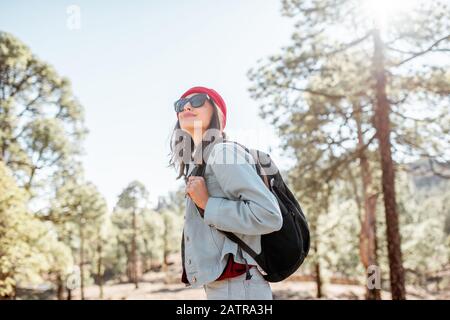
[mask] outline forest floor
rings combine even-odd
[[[130,299],[135,300],[148,299],[163,300],[167,299],[182,300],[199,300],[206,299],[205,293],[203,288],[187,288],[181,283],[167,283],[165,272],[150,272],[145,275],[143,280],[139,282],[139,286],[136,290],[135,285],[130,283],[116,284],[108,284],[103,287],[103,299],[111,299],[115,300],[119,299]],[[316,289],[316,285],[314,282],[294,281],[287,280],[279,283],[270,283],[274,299],[301,299],[315,299]],[[364,299],[364,287],[353,285],[326,284],[323,289],[327,299]],[[90,286],[85,289],[85,299],[99,299],[99,286]],[[391,294],[383,292],[383,299],[389,299]],[[79,289],[74,294],[74,299],[79,299]]]
[[[178,262],[168,266],[165,271],[152,271],[144,274],[137,289],[133,283],[127,283],[107,282],[103,288],[103,299],[109,300],[110,299],[119,300],[128,299],[137,300],[146,299],[163,300],[167,299],[182,300],[197,300],[206,299],[205,293],[203,288],[194,289],[185,287],[180,281],[181,267]],[[279,283],[270,283],[274,300],[284,299],[295,300],[316,299],[316,284],[312,281],[297,280],[295,275]],[[364,299],[365,289],[363,285],[325,283],[322,288],[324,297],[321,299]],[[407,299],[450,299],[450,292],[443,293],[438,296],[427,293],[416,288],[407,288],[408,294]],[[85,287],[85,299],[99,299],[99,287],[95,285]],[[391,299],[389,291],[382,291],[382,299]],[[74,290],[74,299],[80,299],[80,294],[79,290]]]
[[[145,274],[137,289],[132,283],[124,283],[106,284],[103,289],[103,299],[110,300],[140,300],[144,299],[157,300],[199,300],[206,299],[205,293],[203,288],[186,288],[184,284],[180,283],[170,283],[169,279],[166,273],[162,272],[150,272]],[[305,300],[316,299],[316,286],[315,282],[307,281],[296,281],[288,279],[278,283],[270,283],[275,301],[276,300],[286,299],[291,300]],[[334,284],[324,284],[322,289],[324,296],[322,299],[337,299],[342,300],[364,299],[365,287],[360,285]],[[417,292],[408,294],[407,299],[411,300],[418,299],[450,299],[450,295],[443,296],[439,296],[426,295],[422,293]],[[85,299],[99,299],[99,286],[89,286],[85,288]],[[382,291],[382,299],[390,299],[390,293],[386,291]],[[74,292],[74,299],[80,299],[79,290]]]

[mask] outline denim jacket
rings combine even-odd
[[[257,253],[261,253],[261,235],[280,230],[282,226],[282,215],[276,198],[269,190],[257,174],[254,162],[249,154],[241,147],[231,142],[222,142],[214,144],[207,159],[204,176],[209,196],[202,218],[193,201],[187,196],[184,229],[184,245],[181,252],[188,281],[187,285],[196,288],[214,281],[222,274],[227,262],[227,254],[232,253],[236,262],[257,265],[256,261],[243,250],[238,255],[238,245],[216,229],[232,232],[239,237]],[[190,166],[188,176],[194,166]]]

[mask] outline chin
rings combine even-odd
[[[192,118],[190,119],[184,119],[181,123],[180,121],[180,126],[182,129],[189,130],[194,130],[196,126],[199,127],[199,126],[198,122],[202,121],[196,118]],[[200,126],[200,127],[204,127],[202,126]]]

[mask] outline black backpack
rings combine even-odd
[[[265,280],[271,282],[278,282],[284,280],[296,271],[303,262],[309,251],[310,245],[310,236],[308,224],[305,216],[298,202],[283,180],[282,176],[268,154],[254,149],[250,150],[244,146],[234,141],[230,141],[244,148],[253,158],[256,165],[257,172],[265,184],[276,198],[280,207],[283,219],[282,229],[268,234],[261,235],[261,252],[259,255],[233,233],[217,229],[222,232],[231,240],[235,242],[253,258],[263,270],[267,274],[263,275]],[[205,169],[205,161],[192,170],[191,176],[203,176]],[[200,212],[204,209],[197,207]],[[249,275],[247,265],[247,276]]]

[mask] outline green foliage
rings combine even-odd
[[[71,254],[74,260],[83,270],[84,281],[89,283],[91,274],[96,272],[93,267],[97,257],[97,246],[106,242],[106,230],[101,227],[107,223],[107,208],[106,201],[93,184],[88,182],[78,181],[75,179],[67,179],[65,184],[58,188],[55,199],[51,202],[51,209],[49,215],[45,218],[52,221],[58,231],[58,236],[65,244],[71,248]]]
[[[58,273],[64,276],[69,272],[73,262],[69,248],[58,240],[54,229],[50,224],[42,222],[29,213],[26,207],[27,196],[25,191],[17,186],[9,170],[5,167],[4,163],[0,161],[0,297],[14,296],[16,287],[20,284],[27,286],[43,282],[46,274]]]
[[[183,226],[184,221],[181,216],[176,213],[172,211],[167,210],[163,210],[160,214],[162,216],[164,223],[164,238],[165,248],[166,254],[177,252],[180,250],[181,239]]]
[[[179,216],[184,216],[185,204],[186,200],[185,195],[185,188],[183,184],[180,188],[174,191],[170,191],[166,196],[161,196],[158,201],[158,204],[155,211],[168,210],[174,213]]]
[[[450,267],[450,234],[446,231],[444,222],[449,213],[450,202],[450,190],[448,182],[438,183],[432,186],[418,187],[414,182],[415,176],[404,172],[399,172],[397,176],[397,196],[401,226],[402,248],[407,284],[419,286],[425,288],[436,273]],[[340,186],[330,199],[330,210],[318,216],[317,229],[313,237],[319,237],[319,243],[318,254],[307,260],[302,272],[313,273],[315,261],[320,260],[324,280],[337,276],[358,280],[364,284],[364,269],[359,260],[359,248],[358,235],[360,231],[359,213],[355,200],[352,195],[345,192],[344,186]],[[379,198],[377,207],[378,263],[381,269],[383,282],[383,287],[388,288],[389,274],[386,238],[383,232],[385,228],[385,222],[382,206],[382,198]]]
[[[435,163],[448,163],[450,146],[448,100],[450,89],[448,55],[450,20],[448,3],[438,0],[421,2],[420,6],[405,13],[390,16],[388,24],[381,26],[372,12],[365,11],[363,1],[302,0],[283,0],[282,14],[296,21],[290,43],[277,53],[259,61],[247,74],[252,84],[249,90],[251,96],[260,103],[260,115],[271,123],[280,134],[282,150],[296,162],[289,172],[289,183],[300,200],[310,223],[313,249],[306,269],[310,270],[317,261],[326,271],[359,278],[364,273],[358,263],[358,236],[365,204],[362,190],[375,196],[381,192],[381,172],[376,135],[375,106],[378,98],[376,70],[386,75],[386,92],[390,110],[392,154],[398,170],[403,170],[404,163],[425,158]],[[422,273],[430,266],[428,261],[434,244],[440,258],[435,260],[437,270],[449,262],[448,255],[440,249],[448,242],[436,228],[445,223],[445,214],[422,221],[417,225],[410,221],[427,209],[424,202],[411,204],[404,201],[397,205],[403,209],[401,230],[405,248],[405,265]],[[382,197],[379,195],[377,208],[378,254],[382,270],[386,273],[386,240],[382,233],[386,228],[384,217]],[[372,178],[371,185],[362,185],[362,156],[367,159]],[[380,40],[383,48],[383,65],[377,64],[374,48]],[[397,193],[413,196],[409,190],[400,187]],[[425,239],[433,233],[435,238],[428,243]],[[414,229],[423,230],[414,238]],[[421,255],[410,254],[416,250],[420,251]],[[432,207],[439,197],[427,205]]]
[[[446,232],[445,225],[445,220],[449,213],[450,203],[450,184],[447,180],[445,183],[437,184],[431,188],[423,189],[414,184],[403,175],[398,178],[401,187],[400,198],[399,196],[402,209],[401,213],[401,217],[403,224],[402,231],[402,235],[404,239],[402,246],[405,260],[405,267],[411,283],[425,286],[427,281],[434,273],[444,269],[450,264],[450,235]]]
[[[125,273],[133,258],[133,238],[136,242],[136,255],[144,269],[148,269],[153,261],[161,261],[163,254],[163,241],[164,223],[160,215],[148,208],[148,192],[144,185],[138,181],[132,181],[121,193],[111,218],[117,244],[116,253],[122,257],[114,268],[116,270],[120,270],[120,273]],[[133,223],[133,216],[136,221]]]
[[[163,260],[168,254],[179,251],[180,247],[183,221],[182,217],[181,200],[176,198],[179,193],[168,194],[167,198],[161,198],[158,207],[155,211],[148,208],[148,193],[143,184],[137,181],[132,181],[124,190],[120,195],[118,201],[111,218],[116,247],[111,247],[111,251],[107,254],[110,258],[107,269],[114,274],[125,274],[128,265],[132,259],[132,247],[133,235],[136,234],[137,254],[143,271],[150,269],[154,265],[159,265],[166,261]],[[136,231],[133,227],[133,211],[136,216]]]
[[[376,99],[373,55],[374,35],[379,26],[364,8],[363,1],[348,1],[320,0],[310,1],[284,0],[282,13],[297,21],[289,46],[282,48],[280,53],[266,58],[248,72],[252,85],[249,89],[253,98],[261,102],[261,115],[275,126],[284,140],[281,146],[296,159],[307,157],[298,167],[302,169],[302,176],[319,163],[323,168],[325,179],[335,178],[351,158],[356,145],[356,115],[362,124],[364,143],[370,143],[373,136],[373,103]],[[390,75],[387,79],[387,92],[392,111],[392,141],[397,159],[427,155],[441,163],[447,159],[441,153],[450,147],[448,102],[450,78],[445,47],[449,42],[450,19],[448,15],[448,5],[443,0],[428,1],[409,13],[395,15],[382,33],[382,40],[385,44],[385,72]],[[420,25],[427,25],[427,28],[416,29]],[[410,61],[417,61],[413,69]]]
[[[36,191],[35,185],[49,175],[40,174],[45,169],[55,171],[70,163],[72,156],[81,153],[80,144],[88,130],[84,126],[84,110],[73,94],[69,80],[58,75],[54,68],[33,55],[29,48],[9,33],[0,32],[0,158],[12,171],[21,186],[32,191]]]

